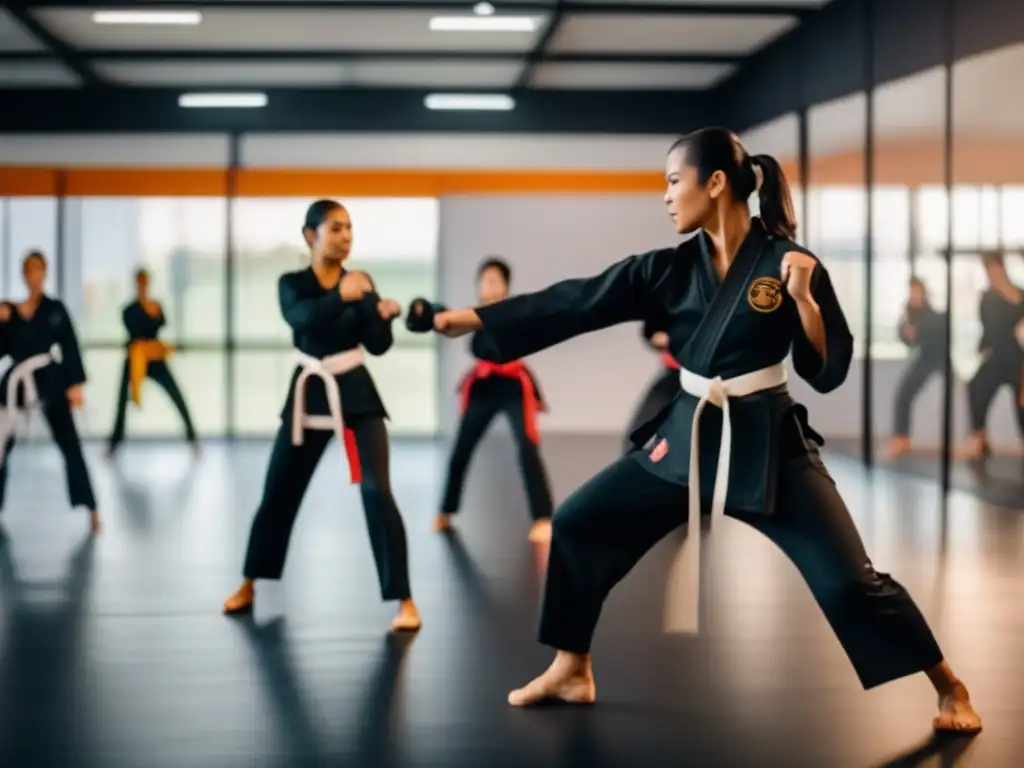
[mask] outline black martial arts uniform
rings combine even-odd
[[[166,323],[162,310],[157,317],[149,315],[138,300],[126,305],[122,313],[122,319],[129,336],[126,346],[129,350],[133,342],[146,341],[157,341],[160,330]],[[196,443],[197,436],[184,398],[165,360],[150,360],[146,367],[146,377],[150,378],[163,388],[177,410],[183,422],[188,442]],[[113,451],[124,440],[130,381],[130,357],[126,354],[120,386],[115,423],[108,441],[109,450]]]
[[[638,428],[658,415],[672,400],[680,389],[679,364],[674,360],[669,352],[658,350],[661,354],[662,370],[648,387],[630,421],[623,443],[622,451],[625,455],[636,448],[631,436]],[[663,330],[656,327],[646,320],[642,326],[642,336],[653,349],[657,349],[651,342],[655,333]]]
[[[905,370],[896,391],[894,415],[894,436],[910,436],[911,414],[913,402],[933,374],[942,372],[946,353],[945,334],[945,315],[929,307],[907,307],[905,320],[900,325],[898,333],[901,340],[908,346],[917,350],[917,354]]]
[[[1,354],[10,355],[13,365],[4,373],[0,386],[0,407],[6,407],[7,390],[10,378],[19,363],[40,354],[48,354],[55,344],[60,350],[60,362],[54,362],[34,372],[33,376],[40,401],[40,408],[54,439],[64,458],[68,493],[72,507],[84,507],[93,512],[97,505],[73,416],[66,392],[71,386],[86,383],[86,375],[71,317],[60,300],[44,296],[31,319],[22,318],[15,305],[9,304],[11,315],[7,322],[1,324],[4,348]],[[0,509],[2,509],[7,480],[8,460],[16,442],[12,432],[0,470]],[[23,405],[23,392],[19,392],[18,405]]]
[[[335,377],[340,391],[343,417],[346,430],[346,450],[354,482],[359,482],[370,540],[376,563],[381,593],[385,601],[411,598],[405,528],[391,489],[389,475],[388,438],[385,423],[388,416],[368,370],[363,365]],[[330,431],[304,429],[302,445],[294,445],[291,438],[296,383],[302,369],[296,366],[282,414],[282,424],[275,439],[268,466],[263,497],[253,521],[243,573],[248,579],[279,579],[283,571],[290,536],[303,496],[326,446],[336,435]],[[292,330],[295,349],[318,359],[362,347],[372,355],[383,355],[393,344],[391,321],[382,320],[376,307],[381,298],[374,292],[366,293],[361,301],[343,302],[336,286],[324,289],[311,268],[282,275],[277,286],[282,314]],[[315,375],[307,380],[306,413],[324,415],[330,414],[325,385]]]
[[[822,360],[802,330],[795,302],[786,295],[780,277],[785,252],[806,250],[789,241],[770,238],[757,218],[721,283],[714,273],[704,233],[674,248],[629,257],[592,278],[562,281],[544,290],[476,309],[484,328],[494,336],[502,359],[516,359],[580,335],[620,323],[651,318],[668,331],[672,356],[695,375],[727,379],[781,364],[792,349],[795,371],[821,393],[832,391],[845,380],[852,357],[853,340],[824,266],[816,264],[812,286],[826,328],[827,354]],[[866,688],[933,667],[943,656],[925,620],[904,588],[888,575],[875,571],[848,512],[817,451],[823,439],[809,428],[806,409],[794,402],[783,385],[745,397],[729,399],[734,431],[726,514],[763,532],[787,554],[800,571]],[[541,642],[569,652],[587,653],[607,593],[657,541],[687,520],[691,424],[699,399],[681,390],[668,408],[634,434],[636,444],[656,447],[625,455],[579,489],[556,511],[539,633]],[[723,412],[711,406],[700,423],[701,494],[705,503],[711,502]]]
[[[493,340],[485,330],[473,335],[470,345],[471,353],[479,362],[461,380],[459,387],[462,416],[449,464],[448,475],[442,503],[442,513],[453,514],[459,510],[466,473],[474,451],[494,418],[501,411],[508,418],[518,449],[518,460],[526,491],[531,517],[534,521],[551,518],[553,505],[549,482],[539,449],[539,432],[537,414],[543,404],[543,397],[535,376],[523,362],[518,360],[502,364],[498,362],[498,351]],[[435,304],[434,312],[445,310]]]
[[[1014,304],[1006,300],[999,292],[989,289],[982,297],[980,304],[982,333],[978,348],[984,359],[968,385],[968,393],[972,431],[979,432],[985,430],[989,409],[1000,387],[1005,386],[1011,389],[1021,435],[1024,439],[1024,406],[1020,404],[1021,393],[1024,386],[1024,350],[1015,335],[1016,328],[1024,319],[1024,302]]]

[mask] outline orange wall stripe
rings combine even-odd
[[[235,172],[235,194],[240,197],[343,197],[479,195],[610,194],[661,194],[665,186],[661,172],[619,172],[576,170],[510,169],[358,169],[320,170],[243,168]],[[67,196],[181,196],[185,197],[226,196],[229,187],[227,169],[74,168],[63,171]],[[1024,138],[958,139],[954,147],[954,171],[957,184],[1024,184]],[[943,147],[941,137],[922,137],[886,141],[878,146],[875,162],[876,183],[883,185],[941,185],[943,181]],[[862,148],[809,158],[810,185],[858,185],[864,182]],[[61,169],[19,167],[0,167],[0,196],[56,195]],[[779,158],[792,185],[800,184],[797,164],[794,158]]]
[[[227,173],[225,169],[122,169],[77,168],[66,170],[66,196],[116,196],[221,197],[227,196]]]
[[[54,196],[57,192],[57,173],[54,169],[19,167],[0,167],[0,196]]]

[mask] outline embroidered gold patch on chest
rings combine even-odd
[[[775,311],[781,306],[783,300],[782,285],[779,280],[771,277],[759,277],[751,282],[747,292],[748,303],[756,312],[767,313]]]

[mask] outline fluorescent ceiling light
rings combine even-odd
[[[494,6],[489,2],[478,2],[473,8],[474,13],[480,16],[490,16],[494,14],[495,10]]]
[[[426,96],[424,103],[427,108],[433,110],[495,111],[508,111],[514,109],[515,102],[510,96],[502,94],[466,94],[448,93],[446,94],[430,94]]]
[[[429,28],[432,31],[489,32],[534,32],[538,25],[536,18],[527,16],[452,16],[450,17],[434,17],[430,19]]]
[[[262,93],[186,93],[179,96],[178,103],[181,108],[260,108],[266,106],[268,100],[266,94]]]
[[[202,14],[197,11],[97,11],[92,14],[92,21],[97,24],[118,25],[199,25],[202,20]]]

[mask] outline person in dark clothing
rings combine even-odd
[[[333,200],[320,200],[309,206],[302,232],[312,252],[311,267],[280,276],[278,290],[281,312],[292,330],[297,361],[267,470],[263,496],[252,525],[243,571],[244,584],[223,603],[227,614],[247,612],[253,607],[256,579],[279,579],[283,572],[289,541],[302,499],[322,455],[333,436],[343,444],[352,483],[359,483],[383,601],[399,601],[399,611],[391,626],[396,630],[418,630],[422,623],[411,594],[405,527],[390,486],[388,437],[385,422],[388,415],[364,362],[363,348],[372,355],[383,355],[393,344],[391,323],[402,311],[394,300],[381,298],[368,274],[343,268],[352,246],[352,222],[347,209]]]
[[[72,507],[85,507],[89,512],[92,531],[99,532],[100,516],[72,411],[83,406],[86,375],[72,320],[64,304],[44,293],[47,264],[45,257],[40,251],[32,251],[23,260],[23,275],[30,295],[19,304],[7,302],[0,304],[0,358],[9,356],[13,363],[0,380],[0,510],[3,506],[8,474],[8,458],[15,445],[15,434],[23,412],[39,407],[64,460],[69,498]]]
[[[119,390],[115,422],[108,441],[107,454],[112,457],[124,438],[129,397],[136,407],[141,406],[141,388],[146,377],[150,378],[164,389],[181,417],[187,438],[198,456],[199,450],[198,439],[184,398],[165,360],[174,352],[173,348],[159,340],[158,336],[166,321],[161,305],[149,296],[149,273],[141,268],[135,272],[136,290],[136,299],[124,307],[121,318],[129,336],[126,346],[126,353]]]
[[[642,337],[651,348],[660,353],[661,369],[645,392],[631,419],[623,439],[623,455],[635,449],[631,436],[636,430],[659,414],[675,397],[679,389],[679,364],[668,350],[669,338],[667,333],[649,319],[642,323]]]
[[[459,510],[467,470],[475,450],[494,418],[500,411],[508,418],[518,449],[518,458],[533,522],[528,537],[530,541],[543,543],[550,539],[550,523],[553,507],[550,485],[540,452],[540,436],[536,414],[547,410],[537,379],[522,360],[497,363],[498,352],[487,331],[479,331],[471,339],[470,350],[478,362],[461,380],[459,388],[462,417],[451,456],[440,513],[435,520],[435,529],[441,531],[451,528],[451,519]],[[478,268],[478,299],[483,305],[500,301],[509,295],[512,268],[500,258],[488,258]],[[407,314],[407,325],[414,333],[432,329],[432,314],[445,309],[439,304],[428,305],[424,299],[414,299]]]
[[[988,251],[982,254],[982,260],[989,282],[989,287],[981,297],[979,309],[983,333],[978,348],[982,358],[981,364],[967,386],[971,426],[971,433],[968,454],[971,459],[982,459],[991,454],[986,423],[991,405],[1000,388],[1005,387],[1011,390],[1020,432],[1024,440],[1024,342],[1024,290],[1011,282],[1005,266],[1003,253],[999,251]]]
[[[894,414],[894,430],[888,453],[889,458],[895,459],[911,450],[911,415],[913,402],[931,377],[943,370],[946,353],[945,314],[937,311],[931,306],[925,284],[917,277],[910,279],[910,291],[907,304],[897,332],[902,342],[917,351],[902,376],[895,395]]]

